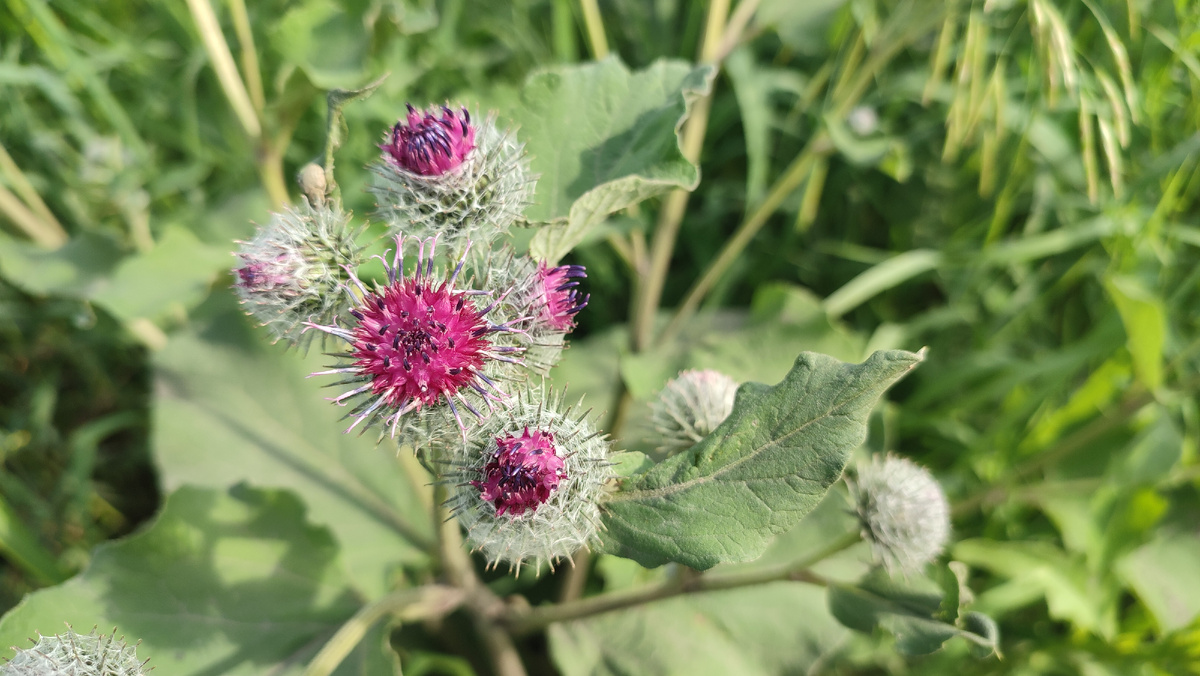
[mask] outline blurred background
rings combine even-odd
[[[682,339],[699,340],[725,316],[753,324],[756,317],[808,327],[788,340],[849,359],[875,348],[930,348],[927,363],[897,387],[873,421],[872,448],[903,453],[935,471],[955,508],[953,558],[971,565],[978,606],[1000,622],[1005,660],[971,664],[972,673],[1057,674],[1200,673],[1200,523],[1197,390],[1200,340],[1200,5],[1180,0],[999,0],[983,2],[738,0],[729,12],[745,29],[722,50],[700,160],[703,181],[687,203],[661,305],[678,306],[735,232],[753,236],[720,276]],[[233,240],[248,237],[273,207],[300,199],[291,176],[323,150],[327,89],[357,87],[390,72],[374,96],[345,108],[350,140],[338,153],[337,176],[343,187],[364,185],[377,142],[410,100],[418,106],[445,101],[502,107],[537,68],[613,55],[636,71],[662,58],[698,61],[710,2],[675,0],[446,0],[167,0],[6,0],[0,8],[0,612],[83,569],[96,545],[132,532],[154,515],[162,499],[152,431],[154,356],[214,306],[229,306]],[[570,257],[587,266],[590,293],[567,367],[615,379],[636,290],[628,252],[653,235],[662,200],[615,215]],[[848,645],[808,673],[949,673],[967,657],[954,649],[911,663],[867,648]],[[361,216],[372,210],[370,195],[348,187],[344,205]]]

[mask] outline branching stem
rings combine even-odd
[[[554,623],[582,618],[687,594],[731,589],[780,581],[795,581],[824,586],[828,584],[827,579],[809,570],[816,563],[859,542],[861,537],[856,531],[834,540],[827,547],[797,561],[777,566],[743,572],[706,575],[679,575],[659,585],[611,593],[562,604],[533,608],[511,617],[509,627],[512,634],[519,636],[539,631]]]

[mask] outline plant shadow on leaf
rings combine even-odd
[[[306,375],[321,368],[321,355],[303,356],[267,345],[247,328],[248,322],[228,297],[207,304],[194,332],[177,334],[166,349],[157,355],[159,400],[154,427],[155,451],[167,489],[186,484],[222,489],[240,482],[295,490],[307,504],[314,522],[328,527],[345,550],[346,565],[359,589],[369,597],[383,593],[401,565],[423,566],[433,538],[423,502],[424,477],[408,477],[393,444],[377,444],[374,432],[365,436],[345,435],[337,419],[341,410],[325,401],[318,383]]]
[[[173,674],[259,674],[266,665],[290,664],[295,668],[362,605],[339,563],[339,548],[328,530],[305,521],[305,507],[294,493],[260,489],[241,485],[222,491],[183,487],[169,497],[159,518],[143,532],[100,549],[84,574],[62,585],[33,594],[0,623],[0,638],[12,644],[32,632],[55,632],[64,620],[77,626],[116,625],[118,632],[142,641],[138,655]],[[353,658],[380,664],[382,642],[367,641],[357,649],[379,655]]]

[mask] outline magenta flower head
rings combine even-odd
[[[562,333],[569,333],[574,327],[574,316],[587,305],[591,295],[583,295],[578,291],[579,278],[586,278],[585,267],[580,265],[565,265],[551,268],[543,261],[537,268],[537,281],[540,286],[541,303],[539,309],[539,320]]]
[[[361,248],[354,244],[357,233],[349,227],[350,216],[335,207],[306,207],[288,208],[274,214],[266,225],[259,227],[252,240],[239,242],[239,266],[233,269],[234,289],[247,313],[271,331],[276,340],[281,339],[305,349],[313,334],[304,333],[305,321],[328,322],[349,306],[341,288],[348,277],[344,268],[357,266],[362,261]]]
[[[479,433],[469,440],[442,480],[451,488],[447,503],[466,530],[468,542],[483,552],[493,566],[502,561],[517,569],[528,560],[552,563],[596,542],[600,520],[600,502],[614,473],[609,458],[610,444],[583,415],[573,414],[571,408],[563,408],[562,396],[537,388],[522,388],[504,413],[492,416],[480,424]]]
[[[496,305],[489,292],[456,287],[465,260],[461,259],[449,277],[434,274],[435,238],[419,242],[414,274],[404,276],[404,237],[396,237],[396,252],[390,266],[382,256],[388,283],[370,291],[352,274],[351,279],[360,297],[349,313],[356,322],[350,326],[308,324],[314,328],[341,338],[350,345],[339,367],[311,375],[343,375],[342,384],[352,385],[350,390],[332,399],[335,403],[357,402],[347,416],[355,419],[347,432],[361,424],[389,426],[392,436],[413,431],[400,425],[406,415],[448,410],[464,439],[467,433],[460,407],[482,420],[481,406],[492,409],[507,396],[496,383],[507,367],[520,368],[522,348],[500,338],[519,331],[508,324],[495,324],[487,318]],[[413,438],[417,444],[430,439]]]
[[[562,480],[567,478],[563,458],[559,456],[552,432],[540,430],[531,431],[526,426],[521,434],[508,434],[494,439],[496,448],[490,461],[484,466],[482,479],[470,480],[469,484],[480,490],[482,499],[496,506],[496,517],[508,513],[517,517],[545,503]]]
[[[439,111],[422,112],[407,104],[408,118],[395,124],[388,139],[380,146],[384,153],[384,157],[401,169],[423,176],[441,175],[460,166],[475,146],[475,128],[471,125],[469,113],[465,107],[456,112],[443,105]]]
[[[485,250],[520,217],[532,198],[536,178],[532,173],[523,146],[512,131],[500,131],[492,115],[480,120],[463,108],[456,110],[446,106],[424,112],[409,106],[407,117],[388,130],[381,145],[382,157],[370,167],[377,178],[369,189],[377,199],[378,217],[388,225],[390,233],[425,238],[436,236],[457,255],[469,241]]]
[[[525,348],[524,361],[526,368],[542,375],[548,375],[549,371],[559,360],[565,345],[565,336],[574,329],[574,316],[586,306],[589,298],[578,291],[579,279],[586,277],[583,266],[574,265],[550,267],[525,255],[516,256],[508,246],[487,252],[477,260],[477,276],[485,280],[485,288],[512,288],[513,292],[499,308],[501,314],[510,318],[523,331],[517,338],[519,344]]]

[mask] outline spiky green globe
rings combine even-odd
[[[335,205],[314,208],[307,205],[287,208],[273,215],[266,225],[259,227],[252,240],[241,242],[237,255],[241,264],[233,270],[235,291],[246,312],[270,331],[274,338],[306,350],[316,332],[305,332],[305,322],[328,323],[348,308],[350,299],[342,287],[348,279],[347,268],[354,270],[362,261],[361,249],[354,242],[357,233],[350,228],[350,216]]]
[[[481,424],[480,433],[467,444],[443,480],[451,488],[448,504],[467,532],[468,543],[483,552],[493,566],[505,562],[518,571],[524,562],[552,563],[596,542],[600,521],[600,503],[607,482],[614,476],[609,458],[610,444],[583,415],[564,408],[561,395],[538,389],[523,389],[509,410],[492,416]]]
[[[737,382],[724,374],[714,370],[686,370],[668,382],[652,406],[652,423],[663,438],[658,449],[660,453],[673,454],[691,447],[712,432],[732,411],[738,386]]]
[[[907,574],[917,572],[941,554],[949,538],[950,532],[949,506],[941,486],[928,470],[904,458],[889,455],[882,459],[878,457],[859,467],[857,480],[848,482],[855,510],[861,524],[863,537],[871,544],[874,555],[889,571]]]
[[[33,648],[17,651],[16,655],[0,668],[0,676],[143,676],[145,663],[138,660],[136,654],[136,646],[128,644],[114,636],[98,634],[94,628],[90,634],[81,635],[69,630],[62,634],[51,636],[40,636]]]
[[[532,198],[536,178],[532,173],[523,147],[512,130],[499,131],[494,116],[483,120],[467,115],[466,120],[475,120],[469,130],[474,147],[463,152],[457,136],[446,146],[448,159],[410,167],[397,159],[411,155],[405,149],[393,147],[409,138],[391,131],[385,140],[383,157],[370,166],[377,179],[368,190],[376,197],[379,218],[389,226],[389,233],[424,238],[440,235],[440,241],[456,252],[464,250],[467,241],[473,241],[477,248],[485,249],[520,217]],[[443,149],[438,144],[425,142],[420,134],[410,137],[425,144],[436,157]]]

